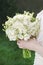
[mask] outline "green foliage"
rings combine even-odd
[[[32,52],[32,57],[28,59],[24,59],[22,55],[22,50],[18,48],[17,44],[15,43],[17,42],[10,42],[6,36],[4,35],[6,34],[1,31],[0,34],[0,65],[32,65],[34,60],[34,52]]]

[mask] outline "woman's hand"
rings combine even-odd
[[[34,38],[26,41],[22,40],[18,40],[17,43],[17,45],[20,47],[18,48],[28,49],[34,51],[37,49],[37,46],[39,42]]]

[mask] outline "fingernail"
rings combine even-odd
[[[18,43],[20,43],[19,41]]]
[[[19,44],[21,42],[18,41],[17,43]]]

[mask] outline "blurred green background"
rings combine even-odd
[[[3,31],[1,30],[3,29],[2,25],[7,19],[6,15],[7,16],[13,17],[16,13],[20,12],[21,13],[25,12],[23,11],[28,11],[33,12],[34,10],[35,14],[36,17],[36,14],[42,10],[43,8],[43,0],[0,0],[0,65],[33,65],[35,53],[33,51],[32,53],[32,57],[28,59],[24,59],[22,56],[22,50],[18,48],[18,45],[17,47],[16,42],[10,42]]]

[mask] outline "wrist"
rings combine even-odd
[[[38,52],[39,48],[41,48],[40,42],[36,40],[35,44],[36,44],[34,48],[34,51],[37,52]]]
[[[36,45],[35,52],[39,53],[43,50],[43,46],[39,43],[43,43],[42,42],[38,42]]]

